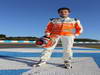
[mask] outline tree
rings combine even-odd
[[[0,39],[5,39],[6,37],[6,35],[2,34],[0,34]]]

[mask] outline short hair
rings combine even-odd
[[[69,14],[71,11],[69,8],[63,7],[64,8],[60,8],[58,9],[58,13],[62,10],[68,10]]]

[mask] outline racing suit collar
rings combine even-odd
[[[61,16],[60,19],[70,19],[70,17],[62,18]]]
[[[60,19],[63,23],[66,19],[67,20],[71,18],[69,17],[64,18],[60,17]]]

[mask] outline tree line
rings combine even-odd
[[[28,40],[33,41],[38,40],[38,37],[7,37],[6,35],[2,34],[0,34],[0,40]],[[91,39],[85,38],[79,38],[74,40],[76,41],[74,42],[81,42],[79,41],[84,42],[96,42],[100,40]]]
[[[18,37],[20,36],[16,37],[7,37],[6,35],[2,34],[0,34],[0,40],[31,40],[29,41],[33,40],[32,41],[39,39],[36,37]]]

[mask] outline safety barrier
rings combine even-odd
[[[28,41],[22,40],[18,41],[14,40],[0,40],[0,43],[24,43],[22,44],[27,43],[33,43],[34,45],[35,41]],[[100,44],[100,42],[73,42],[76,44]]]
[[[73,43],[80,44],[100,44],[100,42],[75,42]]]
[[[12,40],[0,40],[0,43],[35,43],[35,41],[26,41],[22,40],[18,41]]]

